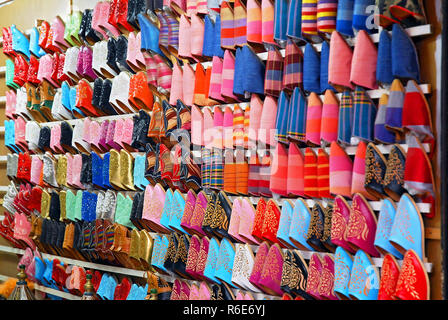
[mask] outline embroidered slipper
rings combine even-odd
[[[281,215],[280,209],[276,201],[271,198],[267,203],[265,212],[263,218],[263,224],[262,228],[261,235],[262,240],[265,240],[272,244],[273,243],[280,243],[276,237],[277,232],[279,227],[280,213]]]
[[[329,164],[330,170],[330,193],[334,195],[339,195],[347,197],[351,197],[351,190],[353,170],[353,165],[352,161],[343,148],[336,143],[332,141],[330,149],[330,160]]]
[[[428,276],[422,261],[421,259],[415,251],[411,249],[406,252],[397,282],[394,297],[395,297],[401,300],[430,300],[430,285]],[[409,286],[409,282],[414,285]]]
[[[253,229],[255,221],[256,211],[250,200],[244,196],[241,201],[241,209],[239,217],[240,217],[240,220],[238,233],[239,237],[245,240],[244,242],[251,244],[257,244],[260,242],[252,234]]]
[[[384,191],[387,195],[391,197],[395,201],[399,201],[401,195],[407,191],[404,187],[404,175],[406,159],[406,154],[400,145],[394,144],[389,154],[386,166],[386,170],[383,181]]]
[[[306,293],[306,289],[308,274],[308,266],[305,261],[305,260],[298,250],[287,250],[284,254],[283,270],[282,271],[281,288],[286,294],[290,295],[292,301],[292,296],[296,296],[296,300],[299,298],[309,300],[313,298]]]
[[[221,282],[219,279],[215,278],[214,274],[217,266],[216,265],[219,254],[220,242],[215,238],[211,238],[209,242],[207,259],[206,260],[205,267],[203,273],[204,277],[210,281],[220,284]]]
[[[383,184],[384,177],[386,172],[387,161],[385,157],[373,143],[368,143],[367,148],[365,159],[365,177],[364,186],[367,191],[374,197],[378,199],[383,198],[385,194]]]
[[[255,256],[254,267],[253,267],[249,278],[249,282],[261,290],[263,290],[259,284],[260,279],[264,264],[270,248],[269,244],[266,242],[262,242],[264,243],[261,243],[257,251]]]
[[[337,247],[335,254],[334,263],[334,293],[338,296],[340,300],[348,300],[350,299],[348,291],[351,273],[353,262],[353,257],[346,251],[341,247]]]
[[[339,300],[334,291],[335,273],[335,265],[334,258],[328,254],[324,254],[322,261],[322,267],[321,278],[318,289],[319,294],[323,299],[330,300]]]
[[[374,242],[377,226],[377,219],[372,209],[366,199],[361,194],[354,194],[349,221],[347,228],[347,240],[354,250],[358,248],[369,254],[370,256],[379,257],[380,255],[374,246]]]
[[[313,253],[311,256],[308,268],[308,275],[306,289],[306,293],[310,295],[314,298],[318,300],[323,300],[323,297],[319,293],[319,288],[321,280],[322,268],[322,260],[317,253]]]
[[[375,267],[370,256],[360,249],[356,254],[354,258],[353,265],[351,272],[350,282],[349,287],[349,294],[352,299],[363,300],[376,300],[378,296],[379,286],[380,281],[378,272],[377,267]]]
[[[325,251],[326,249],[323,243],[324,238],[325,216],[325,210],[322,204],[318,201],[316,201],[312,209],[311,214],[311,218],[310,223],[307,234],[307,241],[309,245],[318,251]]]
[[[265,262],[261,271],[260,277],[258,281],[258,286],[262,288],[266,292],[272,295],[281,296],[283,293],[280,287],[281,282],[283,265],[284,257],[282,250],[278,244],[275,244],[270,247],[265,259]]]
[[[375,247],[378,251],[384,255],[391,254],[397,258],[402,260],[403,256],[389,241],[390,233],[395,219],[396,213],[396,204],[388,198],[385,198],[382,203],[379,215],[377,229],[374,243]]]
[[[404,255],[407,250],[412,249],[417,253],[421,260],[426,260],[424,242],[424,227],[421,215],[414,201],[409,194],[405,193],[401,198],[398,204],[395,217],[389,238],[390,243],[402,254]]]
[[[235,287],[232,281],[233,266],[235,258],[235,245],[227,239],[223,238],[220,245],[216,266],[215,272],[214,276],[225,283],[231,287]]]
[[[328,81],[333,87],[339,91],[343,91],[345,88],[353,89],[353,86],[350,80],[351,70],[353,55],[352,49],[350,47],[338,31],[334,31],[331,36],[330,45],[329,67],[328,70]]]
[[[279,223],[279,225],[276,237],[281,246],[287,248],[291,248],[291,249],[295,247],[291,240],[289,238],[289,233],[293,212],[293,202],[290,200],[284,200],[282,204],[282,208]]]
[[[369,171],[368,165],[366,170],[366,154],[367,146],[362,140],[358,145],[354,159],[353,168],[352,183],[351,192],[353,196],[356,193],[360,193],[365,197],[370,200],[377,200],[377,197],[372,196],[365,188],[366,171]]]
[[[308,244],[307,239],[307,235],[309,228],[311,220],[311,212],[304,199],[298,198],[294,204],[294,209],[291,222],[289,233],[289,239],[295,246],[301,250],[309,251],[313,251],[313,248]]]
[[[339,100],[335,94],[332,90],[326,90],[325,93],[322,107],[322,111],[320,133],[320,142],[322,146],[330,145],[333,141],[337,141],[338,133],[339,104]]]
[[[232,210],[228,229],[228,233],[236,242],[240,242],[244,243],[245,242],[244,238],[239,237],[239,227],[241,219],[240,217],[241,213],[241,209],[242,199],[240,198],[235,198],[232,205]]]
[[[378,296],[378,300],[395,300],[395,293],[400,273],[400,268],[394,256],[390,254],[386,254],[383,259],[383,263],[381,269],[381,275]]]
[[[258,201],[256,208],[256,212],[254,218],[253,227],[251,231],[251,235],[258,241],[256,242],[263,242],[262,238],[263,222],[267,204],[264,198],[260,198]]]
[[[249,278],[254,266],[255,258],[253,252],[248,244],[241,244],[239,243],[234,246],[236,246],[234,263],[231,280],[233,285],[238,287],[244,290],[249,290],[255,292],[259,292],[260,290],[249,282]]]

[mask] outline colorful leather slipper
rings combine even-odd
[[[361,300],[377,300],[379,289],[380,280],[380,276],[377,268],[372,261],[371,257],[362,250],[358,250],[354,258],[350,276],[350,281],[348,291],[349,295],[352,299]]]
[[[365,197],[370,200],[376,200],[377,198],[372,196],[371,194],[367,192],[365,188],[366,168],[366,154],[367,146],[362,140],[358,145],[354,160],[352,182],[352,195],[356,193],[360,193]]]
[[[406,154],[402,148],[399,144],[393,145],[388,157],[383,183],[384,188],[384,192],[389,196],[395,201],[399,201],[401,195],[407,191],[404,187],[404,174],[406,159]]]
[[[293,212],[294,208],[293,207],[293,202],[289,200],[284,200],[282,206],[280,218],[279,225],[276,237],[279,242],[283,247],[290,248],[294,248],[294,244],[292,242],[289,238],[289,233]]]
[[[391,84],[394,80],[392,72],[392,58],[391,45],[392,41],[391,36],[387,30],[381,31],[378,46],[378,55],[376,73],[376,78],[379,84],[385,85],[387,84]]]
[[[404,256],[403,264],[402,264],[395,291],[395,297],[401,300],[430,300],[430,285],[428,276],[422,261],[417,253],[411,249],[406,252]]]
[[[404,255],[406,251],[412,249],[417,253],[421,260],[426,260],[425,254],[424,237],[424,227],[422,217],[414,201],[409,194],[405,193],[401,198],[398,204],[395,217],[388,240],[400,253]]]
[[[404,96],[402,116],[402,124],[403,128],[412,132],[424,143],[429,143],[431,146],[431,155],[434,147],[434,138],[432,126],[431,113],[428,103],[421,88],[415,80],[411,80],[407,82],[405,96]]]
[[[378,105],[378,110],[375,121],[374,134],[375,142],[379,143],[388,144],[396,142],[396,136],[394,132],[386,128],[386,119],[387,109],[389,98],[389,94],[383,94],[380,99]]]
[[[379,290],[378,295],[378,300],[395,300],[395,292],[397,284],[398,279],[400,274],[400,268],[394,256],[390,254],[386,254],[383,259],[383,263],[381,267],[381,274]]]
[[[372,209],[366,199],[361,194],[354,194],[349,221],[347,228],[347,241],[355,250],[359,248],[363,250],[371,256],[377,257],[381,256],[374,246],[374,242],[377,226],[377,219]]]
[[[281,282],[284,257],[282,250],[278,244],[275,244],[270,247],[265,259],[258,282],[258,286],[262,288],[266,293],[273,295],[281,296],[283,293],[280,286]]]
[[[255,263],[255,258],[253,252],[248,244],[236,244],[236,249],[235,254],[234,265],[232,275],[232,283],[236,286],[244,290],[249,290],[255,292],[260,292],[260,290],[249,282],[249,278]]]
[[[375,247],[380,253],[384,254],[391,254],[397,258],[402,260],[403,256],[389,241],[390,234],[395,219],[396,213],[396,206],[394,202],[387,198],[385,198],[382,203],[379,215],[377,229],[374,243]]]
[[[317,253],[313,253],[311,256],[308,268],[308,276],[306,288],[306,293],[310,295],[314,298],[318,300],[323,300],[323,297],[319,293],[319,288],[321,279],[322,269],[322,260]]]
[[[347,197],[351,196],[352,177],[353,165],[352,161],[343,148],[336,142],[332,142],[330,149],[330,159],[329,163],[330,173],[330,193],[334,195],[339,195]]]
[[[353,262],[353,257],[345,250],[341,247],[337,247],[335,254],[334,277],[334,293],[342,300],[349,300],[350,298],[348,290]]]
[[[407,137],[408,148],[404,172],[404,186],[408,191],[410,193],[420,198],[423,202],[431,204],[431,208],[430,212],[424,214],[429,218],[434,217],[435,213],[434,207],[435,203],[434,179],[432,166],[428,156],[423,146],[417,137],[413,134],[409,134]],[[420,170],[416,170],[416,168],[420,168]]]
[[[365,178],[364,187],[371,195],[377,199],[383,198],[385,194],[384,189],[383,182],[386,171],[386,165],[387,161],[385,157],[373,143],[369,143],[367,146],[365,161]]]
[[[394,77],[404,79],[412,79],[420,83],[420,67],[418,57],[417,50],[413,41],[404,29],[403,27],[398,24],[394,24],[392,30],[392,41],[391,45],[392,53],[392,72]]]
[[[294,205],[294,209],[290,227],[289,236],[290,241],[300,250],[313,251],[313,248],[308,244],[307,240],[307,236],[311,220],[311,213],[309,208],[304,199],[298,198]]]
[[[306,290],[308,275],[308,266],[305,260],[298,250],[286,250],[283,264],[281,284],[281,290],[288,293],[292,296],[296,295],[304,299],[310,300],[313,298],[307,294]]]
[[[334,90],[326,90],[324,96],[322,108],[321,124],[320,133],[320,145],[325,146],[330,145],[333,141],[337,141],[338,135],[338,128],[339,106],[339,100],[333,91]]]
[[[378,88],[376,80],[377,56],[377,48],[366,31],[361,29],[356,36],[356,43],[354,48],[351,68],[350,81],[355,85],[374,90]]]
[[[339,32],[335,31],[331,34],[330,47],[329,67],[328,74],[328,82],[335,88],[339,91],[342,91],[348,89],[353,89],[353,86],[350,80],[352,60],[353,56],[352,50]]]
[[[302,152],[296,143],[290,143],[288,151],[288,159],[287,182],[287,191],[288,195],[305,196],[304,189],[304,156]]]

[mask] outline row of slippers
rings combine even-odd
[[[215,300],[217,291],[222,300],[253,300],[252,294],[239,291],[235,297],[231,289],[231,285],[242,288],[242,279],[253,287],[272,295],[281,296],[283,300],[394,300],[429,300],[430,292],[429,279],[423,264],[413,250],[406,251],[401,269],[392,255],[385,255],[380,274],[374,266],[370,257],[360,249],[353,258],[341,248],[334,259],[328,255],[321,256],[317,254],[313,254],[308,265],[297,250],[287,250],[283,254],[275,245],[270,248],[266,245],[260,248],[254,260],[250,260],[251,253],[242,249],[238,251],[240,260],[234,262],[245,271],[239,273],[235,279],[232,273],[231,284],[223,278],[220,284],[213,283],[210,287],[205,281],[198,284],[191,284],[181,279],[175,279],[173,286],[170,300]],[[411,288],[406,283],[412,279],[416,285]],[[248,278],[244,272],[252,272]],[[250,271],[251,263],[253,267]]]
[[[115,223],[117,227],[144,230],[161,233],[182,232],[189,240],[188,235],[228,238],[238,242],[256,244],[266,241],[280,244],[284,247],[293,247],[305,250],[333,251],[338,244],[353,253],[354,248],[359,248],[376,257],[383,253],[388,252],[401,259],[403,249],[414,249],[424,260],[424,230],[421,214],[413,199],[407,194],[402,195],[397,206],[389,199],[383,199],[378,219],[368,202],[361,194],[355,194],[351,206],[343,197],[339,196],[325,206],[317,200],[311,210],[301,197],[294,202],[285,200],[281,209],[275,200],[260,198],[255,209],[248,198],[237,198],[232,202],[225,192],[213,193],[200,192],[197,196],[192,190],[185,196],[181,193],[170,189],[166,192],[158,185],[152,189],[150,185],[144,193],[137,193],[134,198],[110,191],[97,194],[87,191],[74,193],[70,190],[58,193],[54,191],[50,193],[37,187],[25,198],[19,193],[13,198],[9,193],[4,200],[4,207],[9,211],[7,220],[11,225],[18,226],[17,230],[10,226],[14,234],[21,234],[23,239],[30,243],[28,234],[37,226],[26,218],[34,212],[39,213],[46,223],[62,221],[72,222],[83,221],[85,225],[90,224],[92,239],[97,237],[96,222],[108,220],[108,225]],[[35,223],[37,217],[32,215]]]
[[[196,71],[196,81],[191,81],[195,76],[191,65],[185,64],[191,68],[183,72],[181,67],[176,64],[171,79],[171,69],[158,60],[150,67],[140,62],[141,69],[148,71],[148,83],[159,85],[166,89],[173,88],[175,92],[169,100],[173,104],[179,99],[183,99],[187,105],[193,104],[194,88],[192,84],[200,81],[201,89],[206,88],[205,99],[197,99],[203,104],[217,104],[213,99],[229,102],[238,100],[237,96],[243,97],[245,92],[279,96],[283,84],[287,87],[294,87],[303,83],[303,87],[306,92],[323,92],[328,89],[333,89],[330,83],[340,88],[353,88],[357,85],[372,89],[377,88],[376,80],[390,84],[394,77],[419,80],[420,76],[417,53],[411,39],[408,39],[405,31],[397,29],[395,37],[398,41],[392,41],[386,31],[382,35],[379,48],[380,54],[376,54],[376,48],[367,34],[359,33],[361,45],[357,46],[352,57],[351,49],[345,44],[346,53],[341,55],[341,50],[332,50],[338,54],[332,59],[329,46],[324,44],[321,57],[313,50],[311,45],[305,50],[303,74],[297,60],[302,60],[302,53],[298,47],[288,47],[292,50],[286,52],[287,60],[283,71],[283,58],[277,50],[269,51],[266,67],[247,46],[238,49],[236,56],[228,51],[223,55],[224,60],[216,56],[213,67],[209,67],[206,72],[201,68],[203,73]],[[70,77],[78,81],[85,79],[92,82],[96,77],[95,68],[99,74],[103,67],[92,68],[93,54],[91,49],[82,47],[69,56],[47,55],[41,58],[41,63],[34,61],[32,68],[28,68],[26,61],[18,59],[16,73],[13,62],[7,63],[6,82],[18,88],[26,82],[33,86],[44,80],[58,87]],[[133,71],[125,61],[125,58],[119,60],[119,54],[106,54],[102,63],[105,67],[115,66],[115,72],[106,74],[117,75],[122,70]],[[398,54],[387,52],[387,48],[394,47],[393,43],[406,53]],[[245,74],[253,74],[247,70],[254,71],[253,76],[259,75],[260,79],[251,78],[246,80]],[[123,37],[124,45],[115,44],[108,47],[124,47],[126,53],[127,40]],[[224,68],[226,75],[235,73],[235,81],[230,77],[222,78]],[[369,50],[375,53],[368,55],[372,60],[366,62],[365,57]],[[328,59],[334,62],[335,68],[328,67]],[[166,76],[165,85],[156,82]],[[113,56],[116,61],[106,62],[108,56]],[[286,79],[299,79],[292,83]],[[18,84],[13,83],[14,78],[18,78]],[[366,68],[371,73],[366,77]],[[209,85],[204,84],[207,80],[207,72]],[[324,60],[322,69],[320,60]],[[335,39],[335,46],[340,43]],[[337,68],[342,65],[344,70]],[[140,65],[136,62],[131,65]],[[363,49],[356,50],[359,46]],[[362,59],[355,58],[359,55]],[[381,69],[378,73],[377,66]],[[345,41],[341,37],[339,41]]]
[[[64,81],[73,84],[83,79],[93,82],[96,78],[112,78],[118,75],[122,70],[134,74],[140,71],[148,71],[148,81],[155,87],[159,86],[169,91],[171,83],[171,64],[157,55],[144,57],[139,49],[141,43],[133,43],[139,40],[138,35],[132,37],[128,40],[124,35],[116,39],[112,38],[107,41],[99,42],[92,48],[86,46],[70,48],[64,53],[47,54],[39,58],[32,57],[28,63],[22,56],[15,57],[14,61],[6,60],[6,68],[5,79],[7,86],[14,91],[26,84],[37,86],[43,82],[48,82],[55,88],[60,88]],[[132,55],[137,55],[130,50],[132,49],[140,54],[138,58],[131,58]],[[168,75],[167,79],[156,79],[159,77],[163,78],[164,73]]]
[[[406,153],[399,144],[393,145],[388,156],[383,155],[375,144],[360,142],[353,161],[340,145],[332,143],[329,154],[322,148],[315,152],[312,148],[300,149],[294,143],[287,149],[280,143],[270,158],[264,157],[260,162],[256,156],[247,161],[242,150],[235,155],[231,151],[229,155],[216,153],[218,158],[207,160],[205,149],[203,153],[203,165],[178,163],[182,153],[180,148],[169,149],[163,144],[158,145],[154,151],[146,154],[133,154],[124,149],[120,151],[113,149],[104,154],[93,153],[73,154],[67,153],[56,156],[47,151],[42,155],[32,155],[28,153],[8,154],[6,172],[10,180],[46,187],[85,189],[92,186],[100,190],[109,189],[134,191],[143,190],[150,184],[160,183],[164,186],[176,186],[182,190],[188,189],[179,186],[178,182],[192,182],[187,185],[197,190],[201,187],[222,190],[230,194],[238,195],[271,196],[275,194],[286,197],[294,195],[303,197],[328,199],[338,195],[349,198],[356,193],[360,193],[368,199],[373,200],[389,197],[397,201],[403,193],[411,191],[416,195],[424,195],[424,191],[414,184],[423,176],[428,183],[433,183],[432,169],[423,147],[414,136],[413,145]],[[421,171],[414,170],[417,163],[421,167]],[[433,193],[433,187],[425,190]]]
[[[42,125],[35,121],[26,121],[20,117],[14,120],[5,120],[5,146],[13,153],[23,152],[42,153],[46,151],[56,154],[67,152],[72,153],[89,153],[93,151],[104,153],[114,149],[118,150],[125,149],[131,152],[139,151],[146,152],[148,143],[154,149],[159,142],[171,147],[180,141],[186,148],[190,148],[191,115],[187,107],[180,101],[175,108],[166,103],[161,106],[157,103],[154,104],[157,111],[152,117],[147,111],[142,110],[127,117],[117,117],[117,119],[105,120],[100,121],[89,117],[69,122],[63,121],[49,125]]]
[[[205,245],[198,239],[185,249],[189,252],[185,257],[177,251],[174,256],[167,253],[163,260],[163,271],[158,265],[153,265],[157,271],[167,274],[167,270],[183,279],[202,281],[198,284],[192,284],[180,278],[174,280],[172,291],[169,284],[152,274],[153,287],[158,287],[161,299],[182,300],[226,300],[253,299],[252,293],[265,293],[281,297],[286,300],[293,299],[344,300],[348,299],[361,300],[425,300],[429,299],[429,279],[424,265],[418,254],[412,249],[405,251],[401,268],[392,254],[386,254],[383,259],[380,273],[369,255],[361,249],[353,256],[341,247],[337,247],[335,255],[312,253],[307,264],[300,251],[291,249],[283,250],[276,244],[270,245],[266,242],[262,242],[255,256],[248,244],[233,244],[225,239],[216,245],[213,241]],[[78,267],[66,267],[57,260],[42,259],[36,249],[33,262],[28,262],[27,270],[32,279],[36,279],[44,285],[76,294],[83,291],[79,285],[83,280],[83,269]],[[95,291],[100,298],[109,300],[126,299],[130,292],[132,283],[124,277],[121,282],[114,276],[97,274],[93,283]],[[22,260],[25,264],[33,258],[32,250],[28,247]],[[245,290],[238,293],[236,298],[231,288]],[[414,286],[410,287],[405,284],[411,280]],[[114,294],[118,291],[125,294]],[[153,252],[157,256],[161,255]]]
[[[278,142],[287,143],[291,141],[312,146],[328,145],[335,140],[345,144],[357,144],[358,140],[371,141],[388,144],[403,141],[405,131],[414,131],[423,142],[434,143],[429,106],[420,86],[414,81],[409,81],[405,89],[398,78],[393,83],[390,93],[382,96],[377,107],[361,87],[357,87],[354,97],[347,91],[343,93],[340,101],[331,90],[327,90],[322,100],[317,94],[313,93],[307,98],[297,86],[290,97],[283,90],[278,100],[268,95],[263,101],[256,93],[252,95],[249,105],[243,109],[240,105],[210,108],[188,107],[179,98],[174,107],[166,101],[152,103],[152,94],[145,97],[137,93],[130,101],[134,101],[135,106],[151,106],[151,116],[146,110],[138,109],[138,116],[114,120],[98,121],[94,119],[78,119],[74,129],[75,139],[81,134],[87,138],[92,137],[98,141],[90,141],[92,150],[107,150],[107,142],[100,145],[100,140],[112,135],[107,129],[117,128],[108,124],[116,122],[120,128],[120,121],[126,121],[128,138],[120,140],[131,140],[131,135],[137,134],[133,128],[140,128],[138,134],[155,139],[165,138],[171,131],[178,129],[191,130],[191,141],[193,145],[222,149],[232,149],[239,146],[248,147],[274,145]],[[77,107],[75,89],[67,86],[57,92],[50,108],[46,105],[50,100],[45,99],[43,104],[33,103],[31,94],[26,97],[24,91],[17,91],[17,108],[14,113],[8,113],[10,119],[14,119],[14,115],[21,115],[14,121],[5,122],[6,145],[25,144],[23,140],[34,139],[29,149],[34,150],[40,134],[36,135],[39,125],[32,121],[25,122],[21,116],[28,120],[32,120],[31,113],[41,111],[59,120],[72,119],[71,115],[84,113]],[[107,114],[107,110],[113,110],[108,99],[99,94],[106,86],[110,89],[110,82],[97,80],[91,95],[92,103],[89,108],[92,114],[98,110],[106,111],[95,114]],[[64,126],[65,131],[70,131],[71,126],[60,122],[52,127],[56,139]],[[85,145],[89,142],[79,138],[81,145]],[[119,146],[120,137],[113,136]],[[140,144],[140,151],[145,144],[143,140]],[[142,121],[142,125],[137,125],[136,121]],[[41,129],[50,130],[46,125]],[[80,149],[89,151],[88,147]],[[113,105],[120,105],[114,101]]]
[[[69,15],[65,23],[59,16],[54,19],[51,25],[47,21],[40,22],[40,35],[38,29],[34,27],[30,40],[14,26],[3,28],[5,53],[14,56],[15,51],[28,57],[32,54],[38,57],[45,53],[63,51],[71,46],[85,44],[93,45],[97,41],[108,38],[108,33],[117,36],[140,30],[144,32],[157,32],[157,37],[163,42],[170,39],[184,39],[178,32],[184,32],[189,37],[189,19],[209,14],[214,16],[220,13],[224,22],[222,29],[218,33],[223,35],[223,40],[218,42],[224,47],[233,49],[235,45],[240,45],[248,42],[257,45],[265,44],[278,45],[290,38],[322,41],[318,33],[330,33],[335,30],[352,37],[354,29],[372,31],[366,26],[367,14],[365,8],[374,1],[343,1],[338,5],[337,1],[313,1],[302,7],[301,1],[292,1],[289,5],[280,1],[248,1],[247,8],[241,1],[207,4],[200,2],[199,7],[196,3],[177,2],[150,4],[143,0],[138,1],[118,0],[110,2],[98,2],[94,9],[86,9],[83,13],[76,11]],[[424,5],[394,5],[390,12],[387,5],[382,4],[380,14],[382,26],[389,26],[393,23],[402,23],[408,26],[411,19],[416,24],[425,23]],[[306,18],[302,27],[300,18],[298,24],[296,17],[302,15]],[[162,6],[171,7],[172,11],[168,15]],[[146,15],[147,11],[151,13],[151,20]],[[181,27],[182,19],[186,21]]]
[[[113,76],[119,76],[117,81],[124,82],[119,86],[126,90],[118,99],[125,107],[115,106],[114,101],[110,101],[114,107],[109,109],[119,113],[146,106],[151,109],[152,99],[152,92],[145,84],[145,79],[154,90],[159,86],[172,91],[169,100],[173,106],[179,98],[189,105],[214,105],[220,102],[238,101],[246,92],[271,95],[277,98],[284,87],[291,91],[302,84],[305,91],[320,93],[326,90],[335,90],[330,83],[342,89],[354,89],[355,85],[376,90],[377,75],[387,79],[380,79],[382,83],[391,83],[396,78],[419,80],[420,76],[417,53],[411,54],[410,50],[415,48],[410,39],[409,50],[403,50],[414,58],[407,59],[401,55],[392,59],[393,55],[384,53],[372,56],[372,61],[366,62],[365,57],[368,50],[355,50],[353,61],[351,56],[346,58],[353,68],[347,67],[347,61],[334,61],[335,66],[344,66],[343,70],[338,70],[326,61],[331,58],[328,45],[324,47],[320,58],[310,44],[305,51],[304,67],[299,66],[303,56],[298,46],[286,52],[286,61],[284,68],[282,55],[277,50],[269,51],[266,67],[247,46],[237,50],[236,57],[228,51],[223,55],[224,59],[217,57],[213,61],[213,66],[205,69],[198,64],[195,71],[188,63],[183,68],[175,62],[173,70],[155,58],[151,67],[145,65],[137,72],[139,80],[130,81],[133,77],[130,66],[120,68],[116,67]],[[58,56],[54,59],[50,56],[43,57],[38,70],[34,67],[29,71],[25,61],[19,64],[28,70],[14,72],[14,64],[7,63],[6,82],[18,88],[27,83],[27,90],[36,90],[35,85],[44,80],[54,87],[59,87],[68,80],[69,76],[79,83],[79,91],[90,93],[93,89],[81,90],[89,81],[93,82],[96,78],[94,70],[101,70],[103,67],[86,67],[82,61],[92,62],[92,50],[84,46],[80,52],[90,51],[90,58],[79,54],[71,58]],[[139,106],[133,104],[133,90],[127,90],[128,83],[133,89],[132,82],[140,83]],[[99,110],[93,110],[88,101],[78,101],[77,105],[88,115],[98,115]],[[11,68],[13,73],[24,76],[15,85],[11,74]],[[390,65],[380,60],[403,62],[403,66],[390,63]],[[51,116],[46,112],[42,114],[34,113],[40,119]],[[74,70],[68,72],[65,65],[61,65],[65,61],[66,65],[73,65]],[[339,50],[335,50],[338,59],[344,59]],[[388,48],[393,46],[393,41],[382,45]],[[397,40],[399,48],[403,49],[406,45]],[[29,79],[28,74],[37,75],[35,80]],[[377,65],[385,70],[376,73]],[[364,41],[371,41],[369,36],[365,35]],[[371,42],[372,50],[376,51],[375,45]],[[366,70],[370,70],[371,75],[366,76]],[[320,60],[325,60],[322,68]],[[390,40],[386,31],[385,38]],[[113,65],[104,61],[104,65]],[[357,55],[364,58],[358,60]],[[380,52],[383,50],[380,42]],[[45,91],[44,87],[38,91]],[[253,75],[247,78],[247,74]],[[347,44],[347,49],[351,51]],[[410,60],[415,60],[413,64]]]
[[[92,285],[97,297],[107,300],[145,300],[151,289],[156,289],[160,300],[168,298],[171,291],[170,285],[165,281],[151,272],[146,272],[146,281],[143,285],[142,281],[134,282],[131,278],[123,277],[120,281],[115,275],[107,273],[103,273],[97,270],[86,270],[82,267],[75,265],[69,265],[65,264],[58,259],[44,259],[37,249],[33,250],[28,247],[18,264],[25,266],[27,277],[33,281],[41,285],[78,296],[84,295],[86,281],[90,274]],[[106,292],[107,284],[110,280],[109,277],[116,281],[110,296]],[[60,297],[53,295],[48,295],[48,297],[54,300],[60,300]]]
[[[14,181],[45,187],[87,189],[94,187],[100,190],[109,189],[134,191],[147,189],[149,184],[175,188],[185,192],[190,188],[197,191],[202,187],[207,189],[222,190],[229,194],[273,197],[273,193],[286,197],[294,196],[328,199],[338,195],[349,198],[358,192],[371,201],[389,197],[397,201],[403,193],[410,192],[424,202],[434,202],[434,179],[430,162],[424,148],[415,136],[411,136],[412,140],[406,153],[400,145],[393,145],[387,159],[374,144],[360,142],[353,161],[338,143],[331,144],[329,155],[321,148],[317,153],[309,147],[303,151],[293,144],[286,150],[280,143],[276,148],[272,160],[268,157],[245,160],[244,156],[236,157],[236,161],[224,161],[222,156],[205,162],[200,166],[192,162],[186,163],[175,161],[182,156],[181,149],[175,149],[177,159],[163,143],[157,146],[156,151],[134,156],[125,149],[118,151],[114,149],[103,155],[95,153],[72,155],[68,153],[56,157],[48,152],[41,156],[27,153],[11,154],[7,156],[7,176]],[[433,210],[425,215],[432,218]]]

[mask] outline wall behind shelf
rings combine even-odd
[[[433,94],[427,96],[432,113],[434,131],[436,138],[440,132],[440,99],[441,77],[440,73],[441,67],[441,0],[425,1],[428,22],[433,26],[433,34],[420,39],[413,39],[416,43],[419,53],[421,68],[422,83],[431,83]],[[70,0],[16,0],[11,4],[0,9],[0,28],[14,24],[21,30],[26,30],[34,27],[36,18],[44,19],[51,21],[57,14],[64,18],[70,11]],[[431,299],[442,299],[441,289],[442,281],[441,267],[442,259],[440,240],[426,240],[426,250],[429,261],[433,263],[434,269],[430,276],[431,286]],[[19,258],[13,255],[0,253],[0,275],[15,276],[17,272],[16,268]],[[430,220],[425,219],[425,227],[440,228],[440,199],[437,199],[436,208],[436,217]],[[94,7],[96,0],[73,0],[73,9],[78,10]],[[440,161],[438,151],[432,161],[436,183],[437,195],[440,187],[439,175]],[[0,185],[8,185],[9,181],[6,176],[6,163],[0,163]],[[6,155],[9,151],[4,145],[4,136],[0,133],[0,155]],[[3,96],[6,89],[3,74],[0,80],[0,96]],[[4,104],[0,106],[0,127],[5,119]],[[6,57],[0,52],[0,66],[4,66]],[[7,241],[0,237],[0,245],[8,245]],[[440,148],[440,141],[437,139],[437,152]],[[3,208],[0,206],[0,214],[3,214]]]

